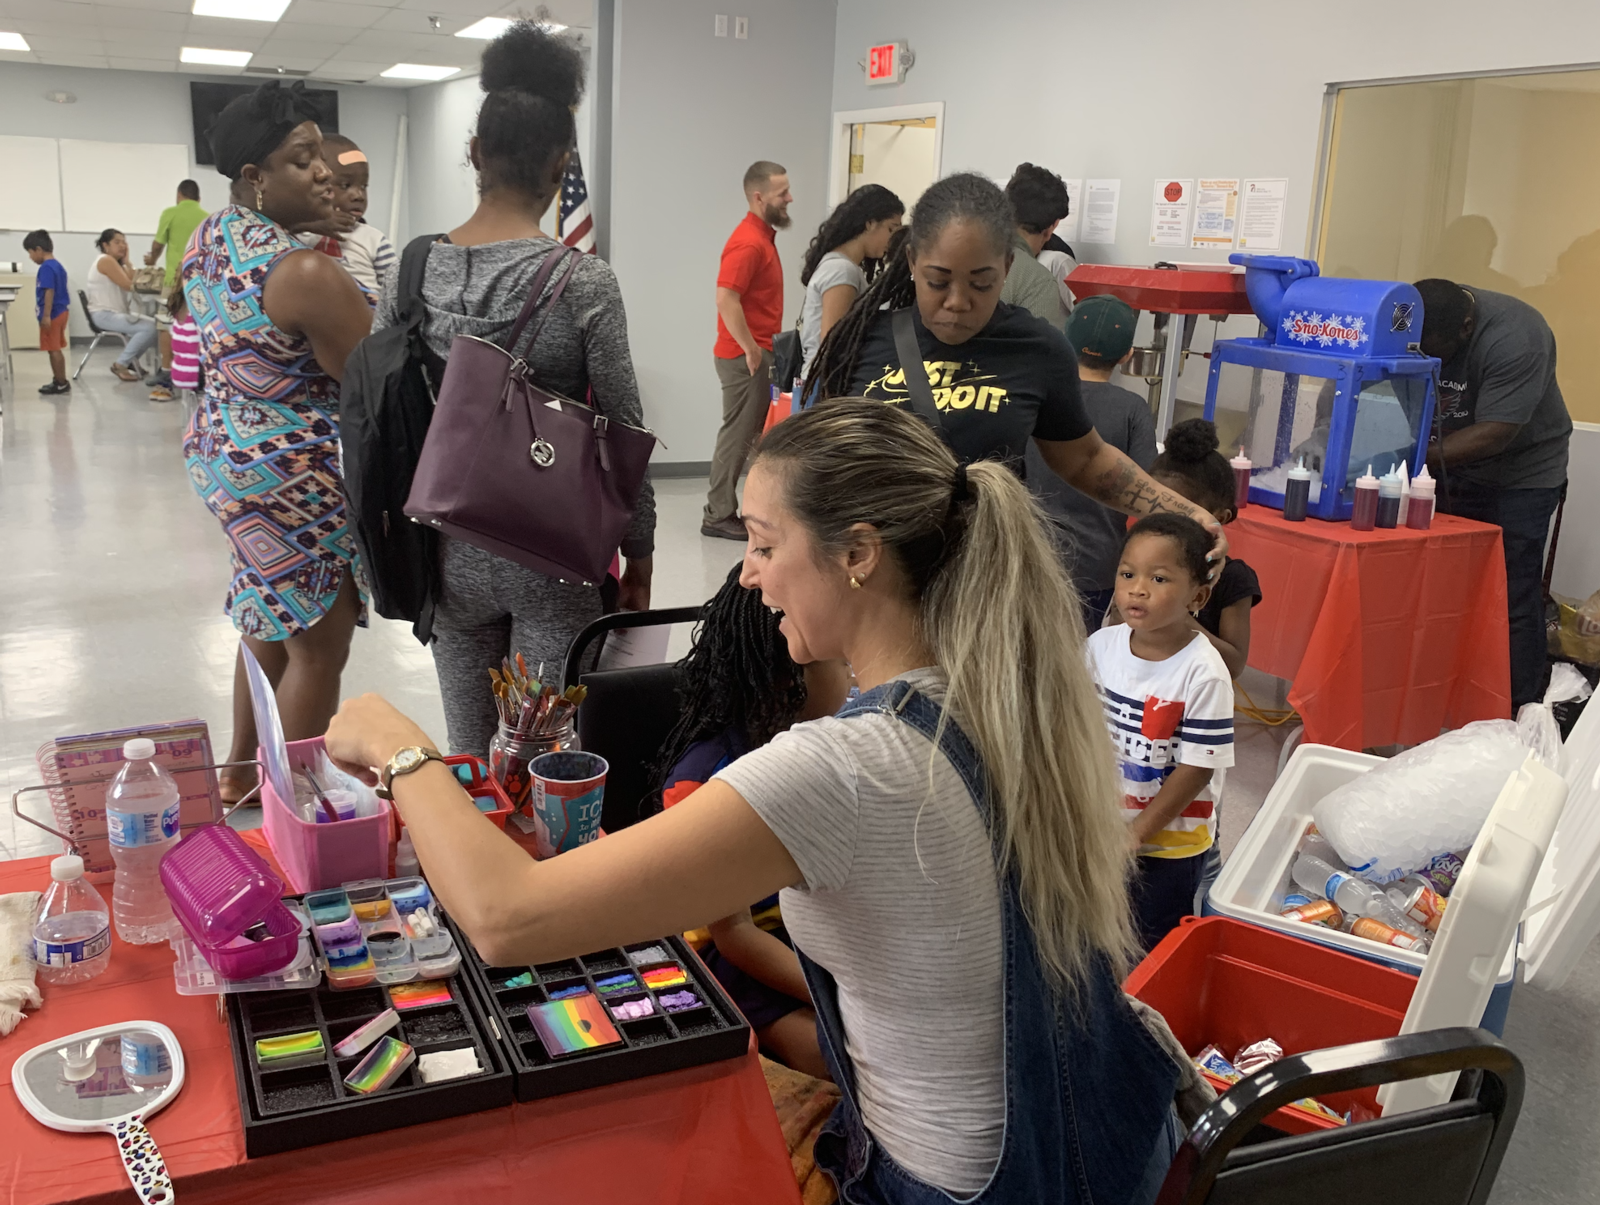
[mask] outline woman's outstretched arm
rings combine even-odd
[[[485,960],[496,966],[544,962],[701,926],[801,880],[801,873],[785,848],[745,800],[727,784],[713,780],[678,805],[650,819],[549,860],[537,862],[478,811],[445,765],[433,762],[393,781],[394,802],[404,819],[433,890]],[[329,727],[326,742],[330,758],[370,780],[397,750],[411,745],[432,746],[427,734],[378,695],[370,694],[345,702]]]

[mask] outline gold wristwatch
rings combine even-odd
[[[444,758],[437,750],[422,746],[409,746],[400,749],[391,757],[380,775],[380,780],[374,791],[382,799],[392,799],[392,782],[395,777],[416,771],[431,760],[443,762]]]

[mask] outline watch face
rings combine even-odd
[[[398,752],[395,756],[394,761],[397,772],[409,772],[419,767],[422,762],[426,760],[426,755],[419,749],[415,747],[408,747]]]

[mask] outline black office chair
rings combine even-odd
[[[98,326],[92,316],[85,290],[79,289],[78,295],[85,318],[93,334],[93,339],[72,376],[72,380],[77,380],[91,355],[103,339],[110,338],[120,339],[125,349],[130,338],[124,333],[105,329]]]
[[[1200,1116],[1174,1160],[1156,1205],[1345,1205],[1380,1196],[1413,1205],[1482,1205],[1487,1201],[1514,1128],[1524,1093],[1523,1067],[1515,1055],[1484,1029],[1450,1028],[1317,1051],[1280,1060],[1231,1088]],[[1272,1111],[1295,1100],[1450,1072],[1461,1072],[1453,1100],[1409,1113],[1306,1134],[1278,1137],[1245,1145]]]
[[[594,668],[606,635],[614,630],[698,621],[699,606],[638,612],[618,612],[601,618],[586,626],[572,642],[564,663],[562,688],[582,684],[589,691],[577,714],[577,732],[582,749],[604,756],[609,764],[601,824],[610,833],[642,819],[643,808],[659,784],[651,780],[649,769],[666,737],[677,722],[681,712],[675,665],[670,663],[605,670]]]

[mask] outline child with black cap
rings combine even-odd
[[[1064,330],[1077,354],[1083,405],[1100,437],[1148,471],[1157,454],[1154,424],[1146,398],[1110,383],[1111,372],[1130,357],[1138,313],[1115,296],[1104,295],[1087,298],[1075,307]],[[1128,517],[1082,494],[1051,471],[1031,441],[1027,451],[1027,481],[1060,529],[1064,559],[1083,604],[1084,627],[1090,631],[1097,629],[1112,600],[1114,578]]]

